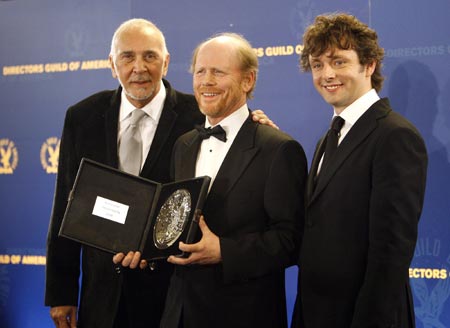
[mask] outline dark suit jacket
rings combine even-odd
[[[321,171],[316,188],[313,192],[313,180],[321,155],[322,141],[318,145],[308,180],[306,214],[306,222],[300,260],[299,291],[293,323],[293,327],[311,328],[324,327],[328,328],[371,327],[414,327],[414,318],[408,271],[415,247],[419,217],[422,209],[426,178],[427,156],[424,143],[418,131],[405,119],[391,110],[388,100],[382,99],[375,103],[355,124],[342,141],[328,167]]]
[[[65,120],[61,143],[57,182],[47,244],[46,291],[45,304],[50,306],[78,304],[80,264],[80,245],[64,238],[58,238],[58,234],[65,209],[69,192],[73,184],[81,158],[86,157],[113,167],[118,167],[117,143],[118,123],[121,89],[113,91],[104,91],[91,96],[68,109]],[[112,260],[112,255],[89,247],[82,247],[82,278],[79,311],[79,327],[111,328],[121,295],[131,314],[131,320],[136,322],[131,327],[158,327],[172,269],[169,264],[163,263],[154,270],[123,270],[120,274],[116,273]],[[172,89],[168,82],[164,80],[167,96],[154,139],[142,170],[141,176],[163,183],[170,181],[170,161],[173,145],[178,137],[205,120],[199,111],[193,96],[184,94]]]
[[[295,140],[275,129],[255,123],[248,119],[241,128],[222,164],[205,203],[204,214],[207,225],[220,239],[222,263],[215,265],[194,265],[187,267],[177,267],[171,281],[161,328],[178,327],[178,320],[183,317],[183,328],[222,327],[274,327],[281,328],[287,326],[284,275],[284,269],[293,263],[300,235],[300,226],[303,219],[303,193],[307,170],[307,162],[302,148]],[[201,141],[198,137],[198,132],[194,130],[181,137],[175,144],[173,162],[176,179],[194,177],[196,160]]]

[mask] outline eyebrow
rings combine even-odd
[[[134,51],[128,50],[127,51],[123,51],[118,54],[120,55],[127,55],[134,54]]]
[[[158,52],[154,50],[146,50],[142,52],[145,54],[157,54]]]
[[[120,55],[124,55],[123,54],[127,55],[132,54],[136,54],[136,52],[132,50],[127,50],[120,52]],[[144,56],[145,55],[150,54],[157,54],[158,52],[154,50],[147,50],[143,51]]]
[[[336,59],[346,59],[349,58],[344,55],[336,55],[334,52],[333,54],[327,55],[325,57],[333,60]],[[319,56],[311,56],[311,61],[320,61],[320,58],[323,54]]]

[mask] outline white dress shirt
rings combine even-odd
[[[372,89],[359,98],[341,112],[340,116],[345,120],[345,122],[341,130],[338,142],[339,145],[351,128],[364,113],[376,102],[380,99],[380,98],[375,89]],[[337,115],[334,112],[333,118]]]
[[[219,122],[219,125],[225,130],[227,141],[223,142],[212,136],[210,138],[203,140],[197,157],[196,167],[196,171],[195,173],[196,177],[206,175],[211,177],[210,189],[212,185],[224,159],[241,127],[250,114],[246,103],[243,106]],[[207,118],[205,124],[206,129],[211,126]]]
[[[380,99],[380,98],[375,89],[372,89],[359,98],[343,110],[340,115],[345,121],[344,125],[341,129],[340,134],[338,141],[338,146],[348,133],[352,127],[363,114],[376,102]],[[323,154],[318,167],[317,174],[319,173],[322,165],[323,159]],[[337,115],[334,111],[333,119]]]
[[[152,101],[140,109],[146,112],[147,115],[142,118],[139,123],[139,128],[142,139],[142,149],[143,159],[141,165],[142,170],[156,132],[157,127],[163,108],[166,95],[165,87],[162,81],[161,82],[160,90],[152,100]],[[119,116],[118,139],[118,146],[120,145],[120,141],[124,132],[129,125],[131,116],[131,112],[136,109],[129,101],[126,96],[124,91],[122,89],[121,98],[121,102]]]

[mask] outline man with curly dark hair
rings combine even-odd
[[[304,36],[304,48],[300,60],[303,71],[311,71],[314,86],[325,101],[333,107],[333,122],[329,131],[318,143],[312,162],[307,184],[306,201],[306,218],[299,263],[299,286],[292,326],[306,328],[391,327],[414,328],[414,310],[410,288],[408,271],[414,252],[417,237],[418,223],[422,208],[426,181],[427,155],[424,142],[419,132],[410,122],[392,110],[387,99],[380,99],[378,92],[382,86],[381,64],[385,51],[379,46],[376,32],[353,16],[346,14],[319,15],[313,24],[306,29]]]

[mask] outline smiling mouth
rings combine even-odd
[[[332,91],[337,89],[343,85],[341,84],[335,84],[333,85],[323,85],[322,87],[326,89],[327,90]]]
[[[202,94],[202,96],[207,97],[213,97],[218,95],[219,93],[204,92],[200,94]]]

